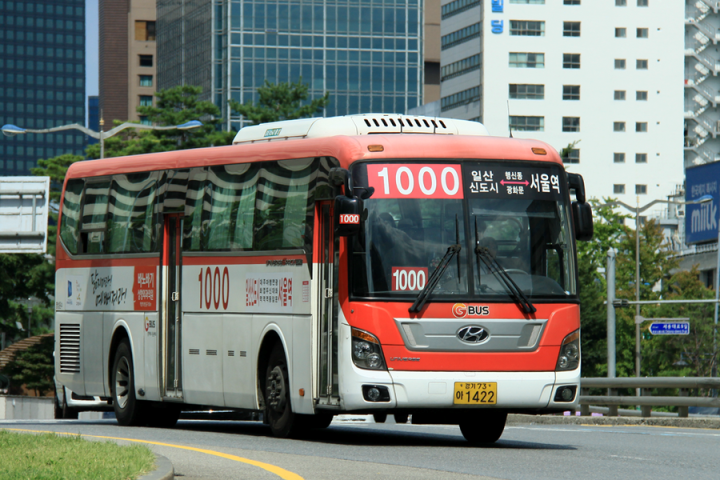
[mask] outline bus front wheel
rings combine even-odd
[[[289,380],[287,363],[282,345],[278,342],[274,347],[270,355],[265,377],[265,392],[266,413],[273,436],[284,438],[294,435],[299,427],[300,420],[297,415],[292,412],[290,401]]]
[[[481,412],[459,423],[461,432],[468,442],[479,444],[495,443],[501,436],[504,430],[507,417],[507,413],[491,412]]]
[[[135,394],[134,375],[134,369],[131,351],[127,340],[123,340],[118,346],[116,351],[112,369],[113,405],[118,423],[123,426],[137,426],[145,424],[144,404],[136,398]]]

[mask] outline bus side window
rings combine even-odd
[[[81,236],[83,248],[83,253],[89,254],[104,253],[104,239],[106,231],[106,221],[108,206],[108,197],[110,181],[104,181],[96,182],[86,184],[84,201],[82,209],[82,217]]]
[[[205,198],[205,188],[207,173],[206,168],[194,168],[189,171],[188,185],[185,202],[185,218],[183,224],[183,234],[182,247],[184,251],[199,251],[203,250],[203,206]]]
[[[155,225],[155,209],[158,172],[153,172],[140,173],[114,176],[111,186],[107,216],[107,231],[105,239],[105,253],[144,253],[157,251],[157,241]]]
[[[80,221],[80,212],[82,195],[84,183],[83,179],[72,179],[67,182],[63,204],[60,234],[61,240],[67,249],[72,254],[77,254],[79,249],[80,239],[79,233]]]
[[[203,223],[207,249],[211,251],[226,250],[252,250],[252,229],[255,212],[256,189],[260,170],[256,164],[246,163],[215,167],[211,167],[208,172],[206,196],[203,205]]]

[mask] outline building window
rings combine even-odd
[[[580,132],[580,117],[562,117],[562,132]]]
[[[648,95],[647,97],[648,92],[646,91],[636,91],[636,100],[639,101],[647,101]]]
[[[616,90],[614,92],[614,100],[618,100],[623,101],[626,99],[626,91]]]
[[[544,68],[544,53],[533,53],[511,52],[509,54],[509,68]]]
[[[639,38],[648,38],[649,32],[648,33],[648,28],[637,28],[636,31],[636,37]]]
[[[142,67],[152,67],[153,65],[153,56],[151,55],[139,55],[139,65]]]
[[[637,196],[638,195],[647,194],[647,185],[636,184],[635,192]]]
[[[152,106],[153,104],[153,96],[147,95],[141,95],[140,98],[140,106]]]
[[[626,0],[615,0],[615,5],[618,6],[625,6],[627,5]]]
[[[643,133],[647,132],[648,125],[647,122],[636,122],[636,130],[634,131]]]
[[[539,100],[544,99],[544,85],[524,84],[509,84],[509,99],[528,99]]]
[[[562,100],[580,100],[580,85],[563,85],[563,95]]]
[[[617,27],[619,28],[615,28],[615,37],[618,38],[626,38],[627,33],[627,29],[623,27]]]
[[[613,193],[616,194],[625,194],[625,185],[623,184],[614,184],[613,187]]]
[[[624,59],[615,59],[614,61],[614,65],[615,69],[625,69],[626,67],[626,60]]]
[[[135,40],[140,41],[156,41],[156,21],[135,21]]]
[[[648,7],[648,0],[637,0],[637,6],[640,7]]]
[[[479,87],[475,87],[441,98],[441,111],[447,111],[462,105],[468,104],[480,100],[480,91]]]
[[[647,154],[645,153],[636,153],[635,158],[635,162],[638,163],[647,163]]]
[[[568,69],[580,69],[580,54],[563,54],[563,68]]]
[[[540,116],[510,116],[510,126],[511,130],[518,131],[544,131],[544,117]]]
[[[580,30],[581,26],[580,22],[563,22],[563,36],[568,37],[580,37]]]
[[[581,4],[581,0],[564,0],[563,3],[565,5],[579,5]]]
[[[480,36],[481,28],[481,23],[476,23],[446,35],[442,36],[441,41],[441,49],[444,50],[463,43],[472,39]]]
[[[613,155],[613,159],[614,163],[625,163],[625,153],[614,153]]]
[[[441,14],[443,19],[448,18],[455,15],[474,7],[480,4],[480,0],[456,0],[443,6],[442,5]]]
[[[528,21],[510,20],[510,36],[544,36],[545,32],[545,21]]]
[[[481,55],[477,54],[447,65],[443,66],[441,70],[441,82],[453,78],[454,78],[469,72],[480,69]]]
[[[647,70],[648,68],[648,60],[643,59],[640,59],[636,60],[636,69],[641,70]]]
[[[146,125],[152,125],[152,123],[148,118],[147,116],[139,116],[140,122],[141,124]]]
[[[616,132],[625,132],[625,122],[614,122],[613,125],[613,131]]]
[[[153,85],[153,76],[151,75],[140,75],[139,78],[139,85],[145,87],[152,87]]]
[[[578,149],[571,149],[569,153],[568,152],[568,156],[562,159],[564,164],[579,164],[580,162],[580,150]]]

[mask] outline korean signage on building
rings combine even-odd
[[[687,205],[686,209],[685,220],[686,244],[692,244],[713,241],[718,238],[718,206],[720,202],[719,186],[720,180],[720,162],[712,163],[686,169],[686,201],[693,201],[707,195],[712,196],[712,201],[693,205]]]

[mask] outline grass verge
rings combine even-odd
[[[36,479],[51,480],[131,480],[152,470],[156,456],[146,447],[141,445],[121,446],[110,442],[91,442],[74,435],[70,436],[49,434],[20,434],[0,430],[0,478],[4,480]]]

